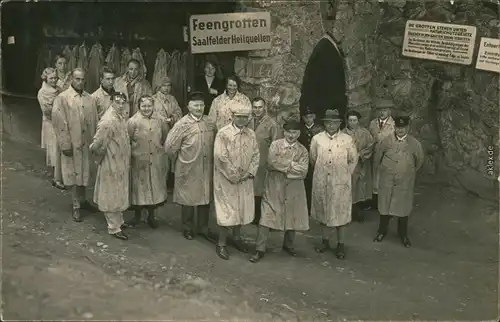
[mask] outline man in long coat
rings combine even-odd
[[[101,158],[98,169],[94,193],[94,201],[98,204],[99,210],[103,212],[107,222],[109,234],[119,239],[126,240],[129,238],[122,232],[122,227],[124,223],[123,216],[123,211],[127,210],[129,206],[129,182],[131,149],[126,120],[124,116],[126,104],[126,95],[123,93],[113,93],[112,98],[113,103],[110,108],[105,112],[98,125],[97,130],[90,148],[93,153]]]
[[[128,106],[125,110],[125,117],[128,118],[134,115],[138,110],[138,103],[140,98],[147,95],[152,95],[152,89],[150,84],[147,80],[143,78],[141,70],[141,63],[135,59],[130,59],[127,66],[128,66],[127,72],[123,75],[115,79],[114,86],[115,90],[126,94],[127,98]]]
[[[372,136],[369,131],[360,124],[361,114],[354,110],[349,110],[346,115],[346,122],[347,126],[344,131],[353,138],[359,155],[359,159],[352,177],[352,208],[353,220],[360,222],[364,222],[364,218],[360,208],[365,202],[371,200],[372,196],[372,172],[370,158],[371,160],[374,141]]]
[[[380,242],[386,237],[390,216],[398,217],[398,233],[402,242],[405,247],[411,247],[411,243],[407,235],[408,223],[408,218],[412,210],[413,204],[415,179],[416,173],[422,165],[424,160],[424,153],[420,142],[414,137],[408,133],[410,120],[409,116],[403,115],[394,118],[396,128],[394,133],[384,139],[377,146],[374,159],[374,166],[376,170],[380,171],[379,196],[379,205],[380,219],[378,233],[373,241]]]
[[[213,162],[214,140],[216,131],[214,123],[204,114],[204,104],[205,94],[198,92],[192,92],[189,98],[188,107],[189,113],[180,119],[173,127],[169,133],[165,142],[165,150],[170,157],[175,160],[175,180],[173,201],[182,206],[183,235],[186,239],[193,240],[195,232],[202,232],[207,239],[211,238],[208,228],[210,208],[210,204],[212,200],[213,176]],[[196,210],[198,215],[198,229],[194,224],[194,216]]]
[[[85,81],[85,70],[77,68],[72,72],[72,82],[70,87],[55,98],[52,114],[52,120],[57,140],[61,153],[61,164],[62,176],[64,185],[72,187],[73,205],[73,219],[77,222],[81,222],[80,208],[95,212],[95,208],[86,200],[86,188],[89,182],[91,157],[90,159],[89,148],[96,130],[96,125],[98,117],[95,100],[88,93],[83,90]]]
[[[378,114],[377,118],[373,119],[369,124],[368,129],[375,141],[373,148],[375,152],[376,147],[384,138],[393,134],[394,132],[394,121],[391,115],[391,110],[394,106],[393,100],[382,99],[378,99],[374,102],[374,106]],[[378,189],[379,175],[377,171],[373,167],[373,159],[372,164],[373,173],[372,177],[373,183],[373,194],[372,199],[373,201],[372,208],[377,209],[378,207]]]
[[[316,122],[316,115],[313,110],[307,107],[301,111],[301,117],[302,121],[301,128],[301,133],[298,140],[308,151],[310,150],[311,140],[315,135],[324,131],[324,127]],[[309,216],[311,209],[311,194],[312,190],[313,166],[311,165],[308,169],[308,173],[304,181],[306,192],[308,210]]]
[[[345,255],[345,250],[343,236],[345,226],[351,222],[352,195],[351,184],[352,175],[358,161],[358,154],[352,137],[340,131],[340,126],[343,120],[337,110],[327,110],[323,119],[325,131],[313,137],[310,150],[310,156],[311,162],[314,166],[311,217],[319,222],[322,226],[322,242],[315,250],[321,253],[330,248],[330,237],[332,233],[332,227],[336,228],[337,238],[336,258],[343,259]]]
[[[101,84],[99,88],[93,93],[92,92],[92,96],[96,101],[97,109],[99,120],[103,116],[105,112],[110,106],[112,102],[111,96],[114,92],[114,88],[113,86],[115,78],[115,75],[113,70],[106,66],[101,69]]]
[[[229,228],[233,228],[234,243],[237,249],[246,253],[249,249],[242,243],[240,232],[241,226],[251,223],[254,218],[255,203],[253,182],[259,166],[259,148],[255,133],[252,129],[248,127],[252,112],[250,106],[241,104],[233,104],[232,109],[232,123],[220,129],[216,136],[214,146],[214,195],[217,223],[220,228],[216,252],[221,259],[229,259],[226,243],[229,232]]]
[[[267,240],[271,229],[285,231],[283,249],[292,256],[297,256],[293,246],[296,230],[309,230],[309,220],[306,201],[306,195],[303,181],[307,175],[309,156],[305,147],[296,141],[300,135],[300,123],[294,120],[289,120],[284,124],[285,138],[272,142],[267,160],[268,172],[266,178],[262,204],[262,217],[260,221],[256,243],[256,252],[249,260],[254,263],[260,261],[265,253]]]
[[[252,109],[254,124],[254,129],[259,146],[260,158],[259,167],[254,182],[255,206],[255,217],[253,223],[258,225],[261,214],[261,207],[262,195],[264,191],[264,183],[266,175],[267,159],[269,148],[272,142],[283,137],[283,133],[276,119],[268,114],[266,103],[264,99],[260,97],[257,97],[252,100]]]
[[[344,115],[347,107],[346,82],[344,60],[344,55],[339,45],[332,34],[326,33],[315,47],[308,61],[302,82],[300,105],[301,111],[308,107],[319,117],[323,117],[326,110],[333,106],[337,108],[342,115]]]

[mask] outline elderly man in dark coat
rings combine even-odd
[[[333,35],[326,33],[316,46],[313,51],[310,57],[303,77],[300,102],[300,107],[301,111],[307,107],[310,107],[316,115],[320,118],[324,116],[325,111],[333,106],[339,110],[340,115],[345,115],[347,105],[346,88],[344,61],[344,56],[340,47],[334,39]]]

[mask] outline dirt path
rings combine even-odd
[[[3,318],[25,320],[95,319],[159,320],[240,319],[270,321],[362,319],[379,320],[488,320],[497,317],[498,231],[498,206],[468,195],[458,195],[441,187],[420,186],[417,190],[415,215],[411,219],[411,236],[414,247],[408,250],[402,247],[393,234],[382,244],[371,243],[377,220],[374,213],[364,225],[354,224],[348,228],[348,260],[338,262],[332,254],[317,255],[312,248],[318,237],[317,226],[298,237],[297,246],[301,253],[299,258],[291,258],[278,251],[281,234],[275,233],[271,238],[273,248],[260,264],[249,264],[248,257],[233,251],[231,261],[222,261],[216,256],[213,244],[200,240],[188,241],[181,237],[179,208],[169,203],[159,214],[161,228],[153,231],[145,227],[130,231],[130,241],[124,242],[108,237],[103,214],[90,215],[79,225],[70,219],[70,195],[51,188],[43,171],[43,153],[37,149],[5,141],[3,147],[3,206]],[[255,236],[255,227],[246,227],[245,234],[250,242]]]

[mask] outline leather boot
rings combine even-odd
[[[345,250],[344,243],[338,243],[337,246],[336,250],[335,255],[338,259],[345,259]]]
[[[148,208],[148,214],[147,221],[149,226],[154,229],[157,229],[159,226],[155,216],[155,210],[152,208]]]
[[[264,256],[264,252],[260,251],[256,251],[256,252],[249,260],[250,262],[255,263],[259,262]]]
[[[315,251],[319,253],[323,253],[329,249],[330,249],[329,240],[327,239],[323,239],[321,244],[315,247]]]
[[[127,221],[126,224],[129,227],[135,227],[139,225],[141,221],[141,209],[135,209],[134,216],[131,220]]]
[[[81,222],[82,220],[80,212],[80,209],[76,208],[74,208],[72,213],[72,217],[75,222]]]

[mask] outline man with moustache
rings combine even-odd
[[[309,224],[308,211],[306,201],[306,195],[303,181],[308,172],[309,156],[305,147],[297,141],[300,134],[300,122],[293,120],[289,120],[283,125],[285,138],[272,142],[269,151],[269,156],[266,161],[267,173],[262,203],[262,217],[260,221],[256,243],[256,252],[249,260],[254,263],[260,261],[264,256],[270,229],[285,231],[283,246],[283,250],[293,257],[297,255],[293,244],[296,230],[309,230]]]
[[[97,107],[97,111],[99,119],[101,118],[112,103],[111,96],[114,92],[113,83],[114,85],[115,75],[113,70],[106,66],[101,69],[101,85],[92,95],[96,102]]]
[[[140,62],[135,59],[130,59],[128,63],[128,68],[126,73],[115,80],[114,85],[115,90],[126,94],[127,96],[128,107],[125,111],[125,117],[128,118],[134,115],[138,111],[139,105],[139,99],[144,96],[149,96],[153,94],[150,83],[144,78]]]
[[[394,132],[394,121],[391,115],[391,109],[394,108],[394,104],[392,100],[382,99],[378,99],[374,102],[374,106],[378,113],[378,117],[372,120],[369,124],[368,129],[375,141],[373,148],[375,152],[377,146],[384,138],[393,134]],[[373,189],[372,204],[372,208],[377,209],[378,207],[378,187],[379,175],[373,166],[373,159],[372,161],[373,172],[372,179]]]
[[[94,193],[94,200],[105,216],[108,228],[108,233],[116,238],[123,240],[127,240],[128,236],[121,231],[124,226],[123,211],[127,210],[130,204],[130,195],[129,186],[131,149],[126,120],[124,116],[126,105],[126,95],[123,93],[112,93],[112,103],[101,119],[98,124],[97,130],[90,148],[91,152],[100,158],[97,175]]]
[[[280,127],[276,119],[268,114],[266,103],[264,99],[260,97],[257,97],[252,100],[252,109],[254,125],[254,130],[259,146],[260,157],[259,166],[254,182],[255,206],[255,217],[253,223],[254,224],[258,225],[261,214],[261,206],[262,196],[264,189],[264,181],[266,176],[267,158],[270,146],[272,142],[283,137],[282,129]]]
[[[204,115],[204,103],[205,95],[200,92],[192,92],[189,98],[188,107],[189,113],[180,119],[173,127],[169,133],[165,142],[165,150],[170,157],[175,160],[175,180],[173,201],[182,206],[183,236],[191,241],[197,233],[201,231],[205,238],[212,240],[216,238],[210,234],[208,226],[209,221],[210,205],[212,198],[214,140],[216,131],[215,126],[208,117]],[[194,220],[195,210],[198,216],[198,227],[195,227]]]
[[[216,252],[221,259],[229,260],[229,255],[226,245],[229,229],[233,228],[234,245],[240,252],[248,252],[248,248],[241,240],[241,226],[251,223],[254,219],[255,203],[253,182],[259,166],[259,148],[255,133],[249,126],[252,111],[249,105],[232,104],[232,122],[220,129],[216,136],[214,146],[214,195],[217,223],[220,228]]]
[[[71,86],[55,98],[52,114],[52,120],[57,140],[61,153],[61,166],[63,182],[65,186],[72,187],[73,209],[72,213],[74,221],[81,222],[80,208],[91,211],[97,210],[86,200],[86,188],[89,182],[91,160],[89,150],[89,146],[92,142],[96,129],[97,117],[97,109],[95,101],[90,94],[84,91],[85,77],[85,70],[78,68],[72,72],[72,77]]]
[[[344,231],[347,224],[351,222],[352,197],[351,184],[352,175],[358,161],[358,153],[354,141],[351,136],[340,131],[340,125],[344,121],[337,110],[327,110],[323,119],[325,131],[313,137],[310,149],[310,156],[311,162],[314,166],[312,197],[311,217],[319,222],[322,226],[322,243],[314,249],[321,254],[330,248],[330,237],[335,227],[337,237],[337,246],[335,254],[338,259],[345,259]]]
[[[395,129],[392,135],[386,137],[377,145],[374,158],[374,168],[380,173],[379,186],[379,205],[380,219],[378,233],[374,240],[376,242],[381,242],[385,237],[387,233],[389,223],[389,219],[393,216],[398,218],[398,233],[402,243],[407,248],[411,247],[411,243],[408,237],[408,219],[413,207],[414,190],[416,173],[420,168],[424,161],[424,152],[421,144],[416,138],[409,134],[410,117],[407,115],[401,115],[394,118],[395,124]]]

